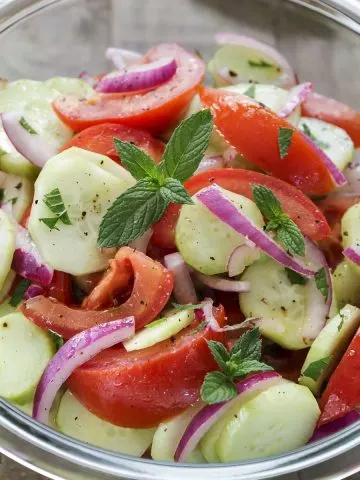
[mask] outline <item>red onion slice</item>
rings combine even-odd
[[[212,155],[214,156],[207,155],[202,159],[194,175],[203,172],[216,168],[224,168],[224,158],[220,155]]]
[[[343,252],[343,255],[351,261],[357,265],[360,266],[360,248],[356,246],[352,245],[354,246],[347,247]]]
[[[37,167],[42,168],[45,164],[47,160],[57,154],[56,146],[40,135],[35,133],[34,135],[28,131],[20,124],[21,120],[25,118],[21,112],[7,112],[1,114],[2,125],[7,136],[16,150],[29,161]]]
[[[256,50],[261,54],[261,53],[273,59],[274,63],[280,66],[283,72],[283,73],[280,79],[280,86],[287,88],[291,88],[297,84],[296,76],[287,59],[274,48],[273,47],[254,38],[240,35],[229,32],[220,32],[215,35],[215,40],[220,45],[224,45],[231,44],[245,47]]]
[[[48,364],[39,382],[35,395],[33,411],[33,417],[37,420],[48,425],[49,419],[49,412],[57,392],[74,370],[94,357],[100,352],[117,344],[135,334],[135,321],[133,316],[122,319],[98,325],[82,332],[74,336],[62,346]]]
[[[320,440],[336,433],[351,425],[356,422],[360,421],[360,414],[355,410],[348,413],[344,416],[317,428],[308,443]]]
[[[44,290],[42,286],[34,284],[33,284],[31,285],[30,285],[24,294],[23,299],[26,300],[33,298],[39,295],[44,295]]]
[[[238,293],[245,292],[250,292],[250,282],[242,281],[230,280],[228,279],[205,275],[198,272],[195,272],[194,274],[198,280],[199,280],[205,285],[215,290],[227,292],[234,292]]]
[[[147,248],[151,237],[154,231],[150,228],[140,237],[134,241],[129,244],[129,248],[130,247],[139,251],[145,254],[146,254]]]
[[[185,461],[188,456],[197,446],[202,438],[218,420],[238,402],[242,400],[246,401],[246,397],[254,395],[256,391],[261,392],[280,380],[281,376],[272,370],[271,372],[258,373],[237,383],[236,385],[238,394],[235,398],[229,401],[206,406],[195,415],[186,429],[180,441],[175,453],[175,461]]]
[[[293,87],[289,93],[289,97],[287,101],[278,114],[280,117],[285,118],[289,117],[294,111],[298,107],[305,101],[308,96],[313,90],[313,86],[311,82],[306,82]]]
[[[233,331],[250,327],[260,326],[259,325],[263,318],[248,318],[243,322],[238,324],[228,325],[221,327],[213,314],[213,300],[210,298],[205,298],[202,303],[202,309],[196,309],[195,313],[197,317],[200,322],[205,321],[208,325],[211,330],[218,333],[224,332]]]
[[[176,300],[179,304],[197,304],[198,301],[196,292],[190,274],[189,270],[182,257],[179,253],[174,253],[164,256],[164,262],[166,267],[173,272],[174,276],[174,284],[173,293]]]
[[[129,50],[111,47],[106,49],[105,54],[106,58],[114,64],[115,68],[119,70],[123,69],[127,66],[129,66],[139,62],[142,58],[144,56],[137,52]]]
[[[305,319],[302,330],[302,335],[305,343],[309,344],[315,339],[325,325],[332,303],[332,294],[333,288],[332,283],[332,279],[328,265],[324,255],[320,249],[311,241],[309,239],[305,239],[306,245],[306,254],[310,261],[316,267],[317,271],[324,267],[325,276],[328,287],[328,296],[326,302],[324,297],[316,285],[315,280],[309,281],[306,286],[306,291],[307,305]]]
[[[108,74],[101,79],[96,87],[96,91],[103,93],[118,93],[139,92],[153,89],[171,79],[176,72],[177,68],[176,60],[172,57],[165,57],[151,63],[143,64],[130,67],[128,69]]]
[[[314,277],[315,271],[307,267],[302,260],[297,257],[293,257],[288,254],[272,239],[261,229],[256,226],[233,205],[222,193],[216,186],[211,186],[201,191],[196,195],[200,202],[204,204],[213,214],[240,234],[254,243],[257,247],[275,260],[287,267],[306,277]]]
[[[260,251],[255,247],[250,247],[247,245],[240,245],[233,250],[228,259],[227,265],[227,269],[229,277],[233,277],[242,273],[246,267],[250,263],[254,262],[259,259],[260,255]]]

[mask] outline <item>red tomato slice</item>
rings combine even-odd
[[[318,207],[299,190],[283,181],[273,177],[249,170],[233,169],[215,169],[196,175],[186,182],[185,186],[191,196],[203,188],[215,183],[225,189],[252,199],[252,184],[259,184],[271,189],[280,202],[284,211],[291,217],[305,235],[309,236],[312,240],[317,241],[327,237],[332,233],[324,216]],[[174,244],[175,228],[181,206],[171,205],[158,223],[154,225],[154,233],[152,239],[153,243],[163,248],[174,248]]]
[[[28,300],[20,307],[23,313],[36,324],[43,328],[50,329],[66,338],[70,338],[75,334],[98,324],[133,315],[136,321],[136,327],[140,328],[155,319],[167,303],[173,288],[173,274],[162,266],[159,262],[153,260],[142,253],[127,247],[122,247],[116,255],[116,266],[112,265],[111,270],[89,296],[86,302],[87,307],[98,308],[113,295],[112,287],[124,286],[124,277],[128,274],[120,269],[129,267],[133,270],[134,283],[130,298],[124,303],[116,307],[101,311],[72,308],[52,299],[40,296]],[[109,277],[113,278],[113,271],[120,275],[125,275],[120,281],[110,282]]]
[[[285,120],[281,118],[269,109],[265,108],[249,98],[225,91],[206,88],[202,88],[200,94],[202,103],[211,108],[214,118],[215,125],[227,142],[238,150],[250,163],[279,178],[294,185],[307,194],[316,195],[324,195],[333,190],[335,186],[334,180],[322,159],[306,140],[301,133]],[[285,128],[293,131],[291,143],[285,158],[281,159],[278,142],[280,128]]]
[[[336,369],[330,379],[321,399],[320,404],[322,412],[319,422],[319,426],[344,416],[344,415],[360,405],[360,328],[353,339]]]
[[[196,322],[172,338],[145,349],[127,353],[123,348],[115,348],[105,351],[83,366],[75,371],[68,381],[68,386],[72,393],[93,413],[107,421],[120,426],[138,428],[147,428],[156,426],[165,419],[177,414],[199,400],[200,389],[205,375],[210,371],[216,370],[217,366],[205,340],[223,341],[223,334],[216,333],[207,328],[195,334],[190,334],[196,326]],[[220,325],[224,325],[224,314],[222,306],[213,310]]]
[[[313,117],[338,126],[346,131],[352,139],[356,147],[360,147],[360,115],[357,111],[343,103],[316,93],[314,93],[309,95],[302,105],[302,112],[304,116]]]
[[[53,298],[62,303],[69,306],[72,302],[72,283],[71,276],[67,273],[55,270],[54,275],[52,281],[47,290],[47,296]]]
[[[177,70],[174,76],[168,82],[149,92],[134,95],[114,94],[98,94],[87,101],[69,96],[56,99],[53,105],[56,112],[63,122],[74,130],[79,131],[96,124],[107,122],[119,123],[137,128],[142,128],[153,133],[160,133],[164,131],[172,124],[181,118],[197,90],[198,85],[202,82],[205,72],[205,64],[199,57],[186,51],[175,44],[162,44],[151,49],[145,56],[145,62],[152,62],[165,57],[175,57],[177,64]]]
[[[165,148],[164,143],[154,138],[147,132],[142,130],[138,130],[121,124],[105,123],[99,125],[95,125],[84,130],[73,137],[61,150],[65,150],[73,146],[108,156],[118,163],[120,160],[114,144],[114,137],[124,141],[131,142],[148,154],[157,163],[159,163]]]

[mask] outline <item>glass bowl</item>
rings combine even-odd
[[[177,42],[190,49],[197,49],[208,59],[213,49],[213,34],[217,31],[239,31],[276,45],[289,59],[302,79],[312,81],[318,91],[360,108],[358,81],[360,77],[360,1],[353,0],[121,0],[0,0],[0,76],[11,79],[27,78],[42,79],[56,75],[76,75],[84,69],[92,73],[104,71],[108,67],[104,55],[105,48],[111,44],[142,51],[159,42]],[[129,478],[145,480],[193,480],[205,477],[209,480],[253,480],[280,476],[305,469],[304,475],[285,478],[310,478],[340,479],[360,469],[354,462],[356,455],[344,454],[360,444],[360,424],[355,425],[327,439],[283,455],[234,464],[193,465],[162,463],[120,455],[78,442],[36,422],[16,408],[0,399],[0,451],[15,460],[53,479],[96,480],[100,479]],[[310,467],[326,461],[325,473],[320,476]]]

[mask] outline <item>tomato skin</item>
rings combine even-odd
[[[117,254],[115,259],[120,265],[114,270],[119,273],[122,265],[130,264],[133,271],[134,283],[130,298],[122,305],[102,311],[71,308],[53,299],[42,296],[38,296],[28,300],[21,307],[21,311],[33,322],[43,328],[50,329],[66,338],[70,338],[75,334],[101,323],[112,321],[119,318],[134,315],[137,329],[154,320],[167,303],[173,288],[173,274],[160,264],[140,252],[127,247],[122,247]],[[85,302],[86,308],[99,308],[108,301],[113,292],[108,288],[114,286],[114,282],[110,282],[106,276],[93,291]],[[114,269],[108,275],[112,276]],[[117,288],[120,282],[115,282]],[[122,281],[121,286],[126,282]]]
[[[62,303],[69,306],[72,302],[72,284],[71,275],[67,273],[55,270],[54,275],[52,281],[49,286],[47,292],[47,296],[53,298]]]
[[[218,89],[201,88],[200,95],[202,104],[211,108],[214,118],[215,125],[226,141],[240,152],[249,162],[267,172],[295,186],[307,194],[314,195],[322,195],[327,194],[335,188],[335,183],[323,160],[300,132],[285,120],[269,109],[265,108],[250,98]],[[281,159],[279,149],[279,128],[285,128],[293,132],[289,149],[285,158]]]
[[[114,146],[114,138],[133,143],[139,148],[149,155],[156,163],[159,163],[165,148],[164,143],[154,138],[147,132],[119,124],[109,123],[104,123],[99,125],[95,125],[84,130],[73,137],[62,149],[62,151],[74,146],[97,153],[105,155],[118,163],[122,163]]]
[[[205,72],[205,64],[199,57],[184,50],[176,44],[162,44],[151,49],[145,56],[144,61],[148,63],[166,57],[175,57],[177,64],[177,70],[174,76],[166,83],[149,92],[134,95],[114,94],[98,94],[88,100],[79,100],[70,96],[66,97],[59,97],[53,104],[54,110],[62,121],[75,131],[80,131],[90,126],[106,122],[120,123],[136,128],[142,128],[152,133],[160,134],[181,118],[197,90],[198,85],[202,82]]]
[[[102,353],[73,373],[67,384],[72,393],[91,411],[101,418],[114,424],[126,427],[139,428],[148,428],[156,426],[162,421],[179,413],[199,400],[201,384],[206,373],[218,368],[205,340],[223,341],[223,334],[212,332],[208,327],[196,334],[190,334],[197,324],[193,324],[174,337],[146,349],[127,353],[121,348],[113,348]],[[219,324],[224,325],[224,313],[221,306],[213,310]]]
[[[326,97],[317,93],[311,93],[302,104],[302,115],[319,119],[338,126],[346,131],[352,139],[356,147],[360,147],[360,113],[347,105],[331,98]]]
[[[319,426],[341,417],[360,405],[360,328],[352,340],[349,346],[336,369],[332,375],[320,401],[320,405],[322,412],[319,422]]]
[[[235,169],[214,169],[194,176],[184,184],[190,195],[193,195],[202,189],[213,184],[216,184],[223,188],[251,199],[253,198],[251,185],[255,184],[259,184],[271,189],[280,202],[284,211],[290,216],[299,227],[302,232],[313,240],[316,241],[326,238],[331,234],[330,228],[324,216],[318,207],[299,190],[283,181],[273,177],[249,170]],[[164,248],[174,248],[175,244],[175,228],[181,206],[175,205],[171,205],[166,211],[161,219],[153,227],[154,231],[152,242],[158,246]]]

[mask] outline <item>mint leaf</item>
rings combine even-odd
[[[276,233],[278,239],[282,244],[287,251],[293,254],[304,256],[305,254],[305,243],[304,238],[300,230],[296,224],[288,217],[288,218],[282,220],[280,226],[277,228]]]
[[[60,220],[63,224],[67,225],[71,225],[71,222],[67,213],[66,208],[61,195],[59,188],[55,188],[49,193],[44,195],[43,201],[50,211],[56,215],[58,220]]]
[[[248,60],[248,64],[250,67],[267,68],[276,68],[274,64],[269,63],[262,59],[258,60],[254,60],[250,59]]]
[[[256,88],[254,84],[251,84],[244,93],[244,95],[249,97],[250,98],[255,99],[256,95]]]
[[[324,267],[317,272],[315,276],[315,280],[316,286],[324,297],[326,303],[328,299],[329,290],[329,286],[328,286]]]
[[[210,341],[206,341],[212,354],[215,360],[219,366],[225,372],[227,367],[226,363],[230,360],[230,355],[228,351],[222,343],[211,340]]]
[[[201,389],[201,397],[203,401],[209,404],[213,404],[222,402],[227,401],[231,399],[236,397],[237,391],[235,384],[222,372],[214,371],[206,375]]]
[[[193,200],[192,200],[187,191],[183,186],[180,181],[172,178],[165,179],[163,184],[160,188],[160,194],[168,203],[185,204],[194,204]]]
[[[116,247],[125,245],[141,236],[154,223],[160,219],[168,205],[168,202],[164,200],[159,191],[159,185],[150,179],[144,178],[135,185],[127,190],[119,197],[115,201],[106,213],[101,223],[98,238],[98,245],[101,247]]]
[[[289,280],[291,283],[292,284],[305,285],[307,282],[306,278],[303,277],[296,272],[288,268],[285,268],[285,271]]]
[[[287,156],[289,148],[290,148],[293,134],[294,133],[293,129],[288,128],[280,127],[278,133],[278,143],[280,155],[280,158],[283,159]]]
[[[144,328],[146,328],[150,329],[162,324],[166,322],[168,319],[167,317],[164,317],[160,318],[151,322],[151,323],[145,325]]]
[[[272,367],[264,363],[257,360],[244,360],[239,364],[238,369],[234,372],[234,377],[239,378],[243,377],[251,373],[259,372],[272,371],[273,369]]]
[[[332,355],[328,356],[321,359],[320,359],[309,364],[309,365],[306,369],[302,374],[304,376],[311,378],[315,381],[317,381],[324,372],[330,363],[332,359]]]
[[[26,121],[24,117],[21,117],[19,121],[19,123],[29,134],[33,135],[37,134],[37,131],[31,127],[27,121]]]
[[[197,327],[188,333],[188,335],[193,335],[198,333],[207,327],[207,323],[206,321],[202,321]]]
[[[59,228],[55,227],[59,220],[59,218],[55,217],[49,218],[51,217],[47,218],[39,218],[39,221],[42,222],[46,225],[47,225],[50,230],[56,229],[54,230],[59,230]]]
[[[56,351],[58,351],[64,344],[65,343],[63,337],[59,335],[55,332],[51,330],[48,330],[48,333],[54,342]]]
[[[343,315],[340,311],[339,313],[340,319],[341,319],[337,327],[337,331],[340,332],[343,327],[345,318],[344,313]]]
[[[25,293],[31,283],[29,280],[23,279],[18,283],[18,284],[14,290],[10,300],[9,304],[14,307],[17,307],[23,299]]]
[[[139,180],[143,178],[148,177],[157,178],[157,174],[154,162],[144,151],[140,149],[136,146],[129,142],[125,142],[118,139],[114,138],[114,142],[116,150],[124,167],[128,170],[135,179]]]
[[[321,148],[323,149],[327,149],[331,146],[326,142],[324,142],[318,139],[317,138],[312,132],[309,127],[305,122],[302,126],[302,129],[305,134],[306,135]]]
[[[175,130],[168,143],[165,150],[162,161],[157,167],[158,172],[165,177],[171,177],[183,182],[192,176],[198,167],[207,147],[209,143],[213,128],[213,120],[209,108],[198,112],[192,115],[181,123]]]
[[[282,211],[281,205],[279,201],[275,196],[271,190],[261,185],[252,185],[253,198],[257,206],[263,215],[266,219],[271,220],[281,215]]]
[[[246,359],[251,360],[259,360],[261,355],[261,340],[260,331],[258,327],[249,330],[244,333],[238,340],[234,345],[231,350],[231,356],[236,356],[242,360]]]
[[[173,302],[172,305],[175,309],[179,311],[186,310],[192,310],[201,309],[203,308],[203,304],[202,303],[198,304],[180,304]]]

